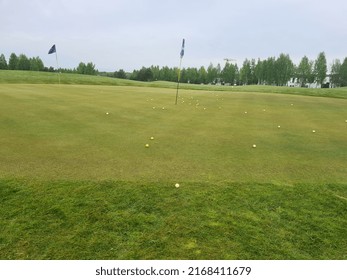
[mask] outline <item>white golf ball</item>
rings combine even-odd
[[[279,126],[278,124],[278,128],[281,128],[280,124]]]
[[[254,143],[252,147],[255,148],[256,148],[256,145]]]
[[[148,148],[149,146],[149,144],[146,144],[145,147]]]
[[[317,131],[313,130],[311,131],[314,133]]]
[[[151,138],[150,136],[150,140],[154,140],[154,139],[153,135]]]
[[[179,188],[180,185],[177,183],[175,185],[176,188]]]
[[[106,112],[106,115],[110,114],[108,113],[110,112]]]

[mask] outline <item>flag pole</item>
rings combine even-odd
[[[55,44],[49,49],[48,54],[52,54],[55,53],[56,57],[57,68],[58,74],[59,86],[60,84],[60,75],[59,66],[57,53],[56,49],[56,45]]]
[[[60,84],[61,80],[60,82],[60,76],[59,65],[58,60],[57,51],[55,52],[56,58],[57,67],[59,82],[59,86]]]
[[[182,46],[180,54],[180,60],[178,72],[177,86],[176,95],[175,105],[177,105],[178,97],[178,92],[179,88],[180,80],[181,69],[182,59],[184,55],[185,39],[183,39],[182,44]]]
[[[180,76],[181,68],[182,58],[181,56],[180,61],[178,72],[177,88],[176,93],[176,98],[175,105],[177,105],[178,97],[178,93],[180,81]]]

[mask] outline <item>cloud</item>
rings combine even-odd
[[[322,1],[304,0],[265,0],[261,1],[251,0],[238,1],[220,0],[165,1],[155,0],[101,0],[97,1],[81,0],[0,0],[0,8],[3,12],[0,18],[0,34],[2,41],[2,51],[8,56],[11,52],[24,53],[30,56],[40,56],[46,64],[55,64],[47,54],[50,45],[56,44],[62,67],[72,68],[77,66],[80,61],[93,61],[100,70],[113,71],[122,68],[128,71],[144,66],[157,65],[176,66],[178,62],[181,40],[186,37],[186,52],[183,64],[187,66],[207,66],[209,62],[222,63],[225,57],[237,58],[240,64],[246,58],[265,58],[278,55],[283,52],[298,59],[306,54],[314,60],[320,51],[325,51],[328,57],[343,59],[347,55],[343,47],[347,44],[347,18],[345,14],[347,3],[341,0]]]

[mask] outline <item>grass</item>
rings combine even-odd
[[[307,185],[283,186],[269,184],[203,183],[186,183],[179,189],[174,188],[171,184],[106,181],[101,182],[81,181],[76,182],[52,181],[48,182],[1,180],[1,229],[0,256],[4,259],[345,259],[347,255],[345,239],[346,229],[346,201],[338,197],[346,194],[346,185]]]
[[[286,94],[306,96],[328,97],[335,98],[347,99],[347,87],[330,89],[310,88],[296,88],[272,86],[260,86],[256,85],[246,86],[237,86],[233,87],[229,86],[203,85],[188,84],[180,83],[180,89],[197,90],[231,92],[250,92],[267,93]],[[167,88],[176,89],[178,83],[162,81],[143,82],[106,77],[64,73],[60,73],[60,78],[61,84],[84,85],[127,86],[158,88]],[[59,84],[59,78],[57,73],[26,71],[16,71],[0,70],[0,83],[7,84]]]
[[[7,175],[16,177],[29,176],[45,180],[50,179],[132,180],[137,179],[148,181],[186,180],[191,181],[284,182],[296,183],[305,182],[346,182],[345,164],[347,156],[345,136],[346,125],[344,113],[346,106],[346,100],[266,94],[242,93],[222,93],[182,90],[178,106],[174,105],[175,91],[170,89],[131,87],[117,87],[54,85],[2,85],[1,89],[0,126],[4,136],[0,140],[0,169]],[[144,148],[148,142],[151,148]],[[252,149],[253,144],[257,145],[257,149]]]
[[[174,106],[175,90],[170,88],[150,87],[141,84],[126,85],[65,85],[16,83],[0,83],[0,259],[346,259],[347,243],[344,237],[347,233],[347,191],[346,100],[342,98],[325,98],[261,92],[263,88],[253,87],[252,92],[224,91],[181,89],[178,106]],[[180,183],[180,188],[174,188],[176,182]],[[338,96],[344,90],[335,90]]]
[[[0,70],[0,83],[11,84],[59,84],[59,77],[58,73],[50,72],[28,71],[18,71]],[[121,79],[117,79],[108,77],[87,75],[76,74],[66,73],[60,73],[60,80],[61,84],[72,84],[95,85],[111,85],[115,86],[120,85],[135,85],[147,84],[145,83],[137,82],[129,80]]]

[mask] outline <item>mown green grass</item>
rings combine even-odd
[[[0,70],[0,83],[8,84],[58,84],[60,80],[60,84],[87,85],[98,85],[121,86],[152,87],[150,88],[166,88],[177,89],[177,83],[164,81],[144,82],[98,76],[94,76],[65,73],[61,73],[59,78],[58,73],[53,73],[29,71],[16,71]],[[273,86],[260,86],[256,85],[246,86],[224,86],[187,84],[181,83],[179,88],[189,90],[197,90],[231,92],[252,92],[267,93],[286,94],[306,96],[326,97],[347,99],[347,87],[330,89],[312,88],[296,88]]]
[[[346,259],[347,181],[346,100],[342,99],[268,93],[180,90],[179,105],[174,105],[175,89],[132,86],[0,84],[0,259]],[[174,187],[176,182],[181,183],[179,188]]]
[[[18,71],[0,70],[0,83],[13,84],[59,84],[59,82],[62,84],[74,84],[97,85],[131,85],[135,83],[140,86],[141,82],[136,82],[128,80],[110,78],[108,77],[86,75],[65,73],[40,72],[36,71]]]
[[[186,181],[287,182],[346,182],[345,162],[347,158],[346,139],[346,100],[250,93],[225,93],[182,90],[178,106],[174,105],[176,91],[169,89],[130,87],[117,87],[50,85],[2,85],[1,89],[0,126],[3,136],[0,140],[0,168],[4,174],[16,177],[29,176],[45,180],[54,179],[106,179],[158,181]],[[253,144],[257,145],[256,149],[251,148]],[[145,149],[147,142],[151,146]]]

